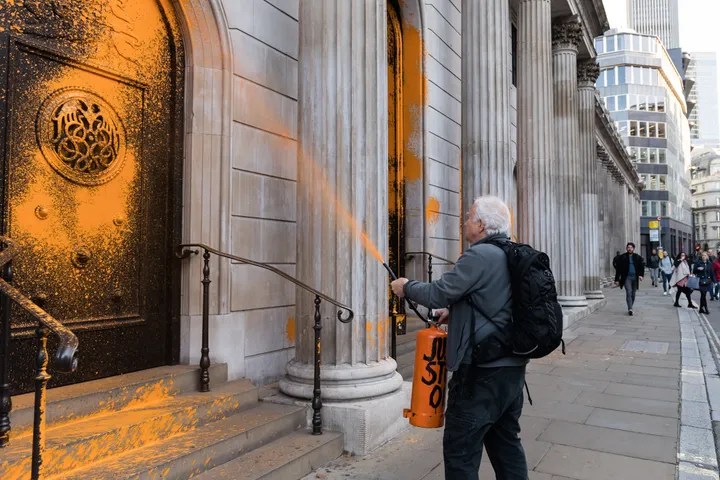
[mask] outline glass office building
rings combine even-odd
[[[645,185],[641,198],[641,221],[642,255],[647,256],[653,247],[662,246],[671,252],[690,251],[692,239],[691,197],[689,180],[690,156],[690,133],[682,78],[659,37],[641,34],[631,30],[612,29],[594,40],[601,72],[597,82],[598,90],[637,166],[638,172]],[[659,220],[659,232],[651,232],[649,221]]]

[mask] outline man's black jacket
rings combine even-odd
[[[615,281],[618,282],[621,288],[624,286],[628,274],[630,257],[634,263],[636,275],[636,289],[638,285],[638,277],[643,276],[645,266],[642,257],[636,253],[630,254],[626,253],[617,258]]]

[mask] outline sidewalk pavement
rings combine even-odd
[[[633,317],[627,315],[623,290],[606,288],[607,306],[573,324],[565,333],[567,356],[557,352],[546,358],[532,361],[528,368],[527,380],[534,405],[525,404],[521,420],[522,436],[532,480],[673,480],[718,479],[716,451],[711,422],[711,403],[718,403],[718,414],[713,409],[712,420],[720,420],[720,383],[713,349],[720,346],[708,341],[702,317],[694,310],[673,308],[671,298],[645,282],[638,294]],[[394,439],[365,457],[342,457],[309,475],[304,479],[407,480],[439,480],[444,478],[442,460],[442,429],[423,429],[410,427]],[[486,456],[480,470],[480,479],[496,478]],[[709,401],[708,391],[714,392]]]

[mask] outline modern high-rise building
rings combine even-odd
[[[691,140],[693,146],[720,147],[720,121],[718,81],[717,52],[695,52],[691,54],[691,59],[686,76],[694,82],[688,96],[688,101],[695,104],[689,115],[690,124]]]
[[[627,0],[628,25],[633,29],[640,33],[658,36],[667,50],[680,47],[679,36],[679,15],[678,0]]]
[[[623,140],[637,163],[637,170],[645,185],[641,195],[641,231],[642,255],[647,255],[652,247],[662,246],[673,252],[689,251],[692,238],[691,201],[689,177],[691,143],[683,80],[668,52],[657,36],[641,34],[628,29],[612,29],[594,40],[601,72],[596,84]],[[660,228],[654,227],[649,222],[658,222]]]

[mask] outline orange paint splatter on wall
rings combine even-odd
[[[425,211],[425,215],[426,221],[430,224],[435,224],[439,219],[440,203],[438,199],[434,197],[429,197],[427,201]]]
[[[423,114],[426,103],[427,85],[427,78],[423,72],[423,67],[425,55],[421,32],[409,23],[403,23],[403,63],[404,71],[403,94],[403,117],[404,167],[405,180],[410,181],[419,180],[422,176],[423,122]]]
[[[286,326],[286,337],[289,344],[291,345],[295,343],[296,327],[296,322],[295,318],[291,316],[287,319]]]

